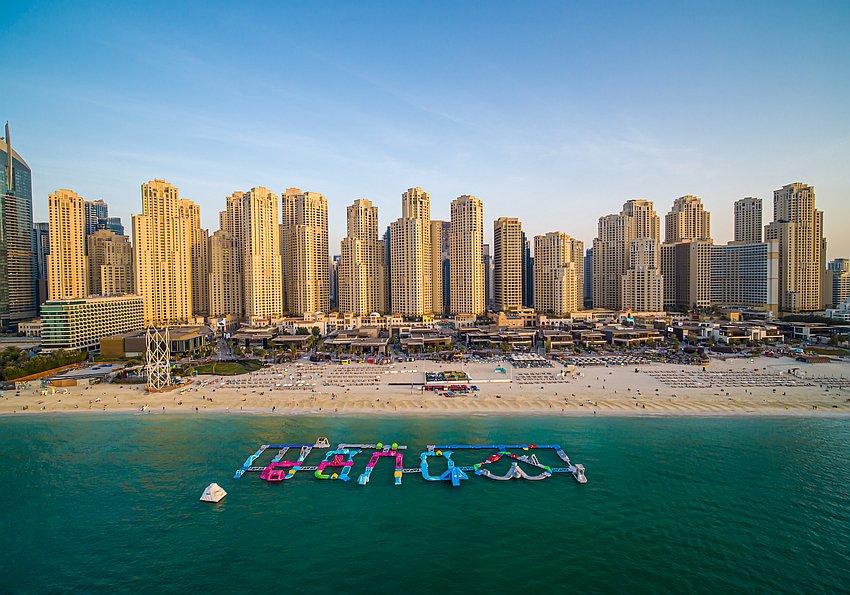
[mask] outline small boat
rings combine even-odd
[[[223,488],[216,483],[211,483],[204,491],[200,498],[200,501],[217,503],[225,497],[227,493]]]

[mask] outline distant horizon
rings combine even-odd
[[[202,224],[213,233],[229,193],[261,185],[280,195],[287,186],[318,192],[329,200],[330,257],[336,254],[345,231],[345,208],[358,198],[369,198],[379,209],[381,230],[400,216],[402,192],[419,185],[432,196],[432,219],[449,220],[449,202],[470,193],[485,202],[485,242],[492,243],[493,221],[503,216],[519,218],[528,237],[559,230],[591,246],[599,217],[618,212],[630,198],[650,199],[662,219],[678,196],[697,195],[712,216],[712,237],[718,245],[733,240],[733,202],[748,195],[763,199],[764,225],[772,220],[773,191],[796,181],[815,187],[817,208],[823,211],[828,260],[850,256],[850,239],[841,227],[850,217],[850,79],[850,41],[846,35],[850,4],[771,4],[768,8],[721,3],[711,5],[591,6],[543,2],[528,7],[496,2],[485,8],[450,4],[327,3],[320,6],[185,7],[159,3],[110,7],[82,1],[73,5],[20,5],[9,8],[0,29],[0,51],[16,57],[0,120],[10,120],[13,147],[32,167],[34,221],[46,221],[48,193],[68,187],[88,200],[103,199],[131,236],[131,215],[141,212],[141,184],[163,178],[201,206]]]

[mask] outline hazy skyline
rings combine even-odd
[[[131,233],[129,214],[141,212],[141,184],[153,178],[166,179],[201,207],[203,225],[214,231],[227,194],[262,184],[279,195],[289,185],[322,193],[329,199],[330,254],[336,254],[345,231],[345,207],[358,197],[369,198],[379,208],[381,228],[400,216],[400,196],[407,187],[422,186],[432,196],[432,219],[449,219],[449,202],[464,193],[484,200],[486,242],[492,239],[492,221],[500,216],[519,217],[528,236],[560,230],[591,244],[599,215],[617,212],[628,198],[648,198],[662,218],[679,195],[697,194],[712,214],[712,235],[718,243],[732,239],[732,202],[747,195],[764,198],[765,224],[772,218],[772,191],[797,180],[814,186],[824,215],[829,259],[850,256],[850,238],[841,229],[850,219],[850,70],[850,3],[678,4],[584,6],[578,3],[349,3],[270,5],[197,4],[194,8],[156,3],[120,7],[83,2],[68,4],[47,2],[4,7],[0,51],[9,58],[0,118],[11,120],[13,145],[33,169],[34,219],[46,221],[48,193],[67,187],[91,201],[102,197]]]

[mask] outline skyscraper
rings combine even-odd
[[[108,216],[108,205],[102,200],[85,201],[84,206],[85,212],[84,216],[85,220],[85,241],[87,245],[87,237],[96,231],[105,227]]]
[[[48,291],[50,300],[61,300],[87,297],[89,277],[85,246],[85,216],[84,199],[71,190],[58,190],[48,196],[48,206],[50,237],[50,252],[48,256]]]
[[[522,308],[523,286],[523,235],[521,222],[516,218],[501,217],[494,222],[494,309],[498,311],[513,311]]]
[[[288,188],[282,198],[283,213],[280,228],[280,239],[285,308],[290,314],[303,315],[329,311],[329,268],[327,200],[323,195],[313,192],[304,192],[296,188]]]
[[[179,199],[179,206],[181,217],[188,219],[188,226],[190,237],[190,254],[192,270],[192,311],[194,316],[203,316],[209,314],[209,292],[208,275],[209,271],[208,256],[208,230],[200,228],[200,210],[199,205],[188,199]]]
[[[483,246],[483,259],[484,277],[485,299],[485,310],[492,310],[494,303],[494,294],[495,290],[494,281],[494,264],[490,245],[486,243]]]
[[[485,310],[485,280],[483,244],[483,202],[475,196],[463,195],[451,202],[450,253],[450,309],[452,314],[483,314]]]
[[[283,304],[280,249],[280,230],[278,214],[278,196],[261,185],[244,194],[244,239],[242,244],[244,269],[243,274],[243,294],[245,318],[252,324],[264,323],[283,315]],[[324,254],[323,269],[327,281],[327,253]]]
[[[766,240],[774,239],[779,241],[779,307],[782,312],[814,311],[822,308],[825,300],[822,294],[822,285],[825,268],[825,240],[823,234],[823,213],[815,209],[815,192],[813,187],[800,183],[792,183],[774,192],[774,221],[766,226]]]
[[[33,225],[33,251],[35,258],[35,266],[36,288],[37,303],[39,306],[48,299],[48,288],[47,284],[48,274],[48,269],[47,256],[49,253],[49,223],[45,222],[35,222]]]
[[[734,202],[734,241],[738,243],[752,244],[761,242],[763,225],[762,222],[762,199],[753,197],[747,197]]]
[[[394,312],[405,316],[418,317],[432,313],[432,280],[433,276],[430,234],[430,196],[419,187],[408,189],[402,196],[402,217],[390,224],[390,260],[392,307]]]
[[[522,306],[525,308],[534,308],[534,259],[532,255],[531,246],[530,242],[523,231],[522,234]]]
[[[711,249],[710,214],[706,210],[698,197],[688,195],[676,199],[665,219],[666,241],[661,247],[660,263],[664,282],[664,307],[670,309],[688,310],[708,307],[711,302]]]
[[[232,316],[241,317],[242,303],[243,278],[239,265],[242,260],[239,251],[240,242],[224,229],[220,229],[212,234],[209,240],[209,276],[210,316],[215,317]]]
[[[368,199],[359,199],[347,208],[347,235],[341,242],[341,250],[338,273],[339,285],[339,311],[361,315],[367,315],[375,312],[382,313],[386,311],[385,294],[385,267],[384,260],[385,250],[383,242],[378,239],[378,210]]]
[[[87,239],[88,251],[89,285],[89,293],[97,295],[112,295],[133,293],[133,278],[132,247],[127,237],[118,235],[108,230],[103,229],[94,231]]]
[[[432,293],[431,305],[434,314],[445,314],[447,310],[449,300],[445,297],[449,290],[449,279],[445,272],[444,261],[449,258],[450,240],[450,222],[438,220],[431,220],[430,225]]]
[[[121,236],[125,235],[125,230],[120,217],[107,217],[105,221],[101,223],[100,229],[111,231],[117,235]]]
[[[240,318],[244,317],[244,263],[245,241],[245,219],[244,212],[245,192],[235,192],[226,198],[226,209],[219,213],[220,229],[227,237],[220,236],[218,240],[220,252],[223,258],[232,258],[235,269],[235,276],[230,275],[230,261],[221,264],[217,270],[217,274],[211,278],[211,293],[214,289],[220,293],[216,296],[219,312],[212,315],[217,316],[230,314]],[[228,279],[238,284],[238,288],[233,290],[224,289],[216,283],[224,283]],[[227,242],[231,242],[234,251],[231,256]],[[222,311],[221,308],[236,308],[229,311]]]
[[[700,198],[690,195],[676,198],[670,211],[665,218],[665,243],[673,243],[688,240],[711,240],[710,225],[710,213],[705,210]]]
[[[534,283],[535,309],[541,312],[558,316],[566,315],[579,309],[582,292],[584,248],[583,243],[562,232],[551,232],[534,237]],[[583,264],[580,269],[577,263]]]
[[[828,270],[830,279],[831,299],[831,304],[833,308],[837,308],[850,297],[850,259],[844,258],[839,258],[832,261],[828,264]]]
[[[142,214],[132,216],[134,261],[134,291],[143,298],[145,323],[154,325],[184,323],[193,316],[192,299],[191,233],[188,218],[181,216],[178,189],[163,180],[153,180],[142,185]]]
[[[638,199],[626,202],[621,213],[604,216],[599,219],[598,235],[593,244],[593,307],[618,310],[629,309],[640,311],[661,311],[663,307],[663,280],[659,267],[659,219],[655,212],[651,201]]]
[[[3,163],[0,167],[0,330],[16,329],[18,322],[33,318],[37,314],[35,266],[32,248],[32,195],[31,170],[22,158],[12,147],[9,122],[5,128],[5,139],[0,142],[0,157]]]
[[[584,258],[584,276],[583,303],[585,308],[593,308],[593,247],[587,249]]]

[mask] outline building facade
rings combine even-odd
[[[450,292],[448,270],[448,262],[450,250],[450,222],[438,220],[431,220],[430,224],[431,262],[432,310],[435,315],[442,315],[449,311]]]
[[[452,314],[462,314],[479,315],[484,313],[486,308],[486,287],[483,232],[483,202],[475,196],[463,195],[451,202],[450,253],[450,310]]]
[[[675,200],[670,212],[665,216],[666,241],[661,247],[660,260],[664,286],[663,293],[663,308],[684,311],[710,307],[711,300],[710,276],[711,246],[710,214],[706,211],[699,197],[688,195]]]
[[[583,264],[584,252],[583,243],[562,232],[550,232],[544,235],[534,236],[534,308],[539,312],[551,315],[562,316],[579,310],[583,292]]]
[[[665,216],[665,243],[673,243],[681,241],[700,240],[711,240],[710,225],[710,213],[705,210],[700,198],[690,195],[677,198],[674,202],[670,212]]]
[[[189,199],[179,199],[179,206],[181,217],[188,220],[188,224],[192,273],[192,311],[194,316],[204,316],[209,314],[209,297],[208,274],[209,270],[208,255],[208,244],[209,236],[208,231],[200,226],[200,206]]]
[[[191,232],[188,218],[181,216],[178,189],[164,180],[153,180],[142,185],[142,214],[133,216],[134,286],[136,293],[143,298],[145,324],[161,325],[186,323],[193,315],[192,302]]]
[[[59,300],[88,297],[89,292],[88,288],[89,278],[85,242],[85,214],[84,199],[71,190],[58,190],[48,196],[48,208],[50,236],[50,252],[48,256],[48,299]]]
[[[711,305],[738,308],[748,308],[767,312],[775,316],[779,310],[779,247],[776,239],[760,243],[731,243],[727,245],[714,245],[710,247],[710,293]]]
[[[657,312],[663,310],[663,279],[660,271],[659,252],[659,219],[655,212],[651,201],[638,199],[626,202],[621,213],[600,217],[598,225],[598,234],[593,246],[593,308],[617,310],[628,309],[639,311]]]
[[[762,202],[761,198],[747,197],[734,202],[734,242],[739,243],[751,244],[762,242],[763,221]]]
[[[850,298],[850,259],[844,258],[838,258],[828,263],[829,282],[831,305],[833,308],[837,308]]]
[[[280,227],[278,215],[278,196],[263,186],[253,188],[244,194],[244,203],[242,211],[244,215],[243,262],[243,285],[244,317],[251,324],[263,323],[282,316],[284,312],[283,302],[280,248]],[[327,258],[325,254],[324,267],[327,282]]]
[[[430,194],[417,187],[409,189],[402,194],[402,217],[390,224],[390,283],[393,313],[408,317],[420,317],[432,314],[433,286],[433,258],[431,244]]]
[[[383,242],[378,239],[378,210],[368,199],[359,199],[347,208],[347,235],[341,242],[341,251],[338,270],[339,288],[339,311],[358,315],[381,314],[386,312],[385,291],[385,248]]]
[[[330,308],[329,297],[328,202],[323,195],[313,192],[304,192],[296,188],[288,188],[282,197],[282,218],[280,228],[280,239],[285,311],[294,315],[312,314],[316,312],[328,312]]]
[[[36,296],[38,307],[48,298],[48,266],[47,257],[50,251],[49,238],[49,222],[35,222],[33,225],[33,246],[32,248],[35,260],[35,265],[34,270],[35,274]]]
[[[210,301],[210,316],[217,318],[228,316],[242,317],[242,303],[243,277],[238,264],[243,261],[238,249],[240,244],[229,232],[219,229],[210,236],[209,243],[209,271],[208,282]]]
[[[774,219],[765,229],[766,240],[777,240],[779,249],[779,306],[781,311],[790,313],[821,310],[825,302],[822,287],[826,265],[826,249],[823,231],[823,213],[815,208],[815,191],[813,187],[800,183],[792,183],[774,192]]]
[[[10,128],[7,121],[5,129],[5,138],[0,141],[0,212],[0,330],[14,330],[19,322],[33,318],[37,313],[35,264],[32,247],[32,174],[28,165],[12,147]]]
[[[524,236],[521,222],[516,218],[501,217],[494,222],[494,310],[506,312],[522,309],[523,303],[523,242]]]
[[[42,346],[45,351],[63,350],[98,350],[101,337],[142,329],[144,324],[144,299],[135,295],[116,296],[80,298],[63,300],[47,300],[42,309]]]
[[[112,295],[133,293],[133,253],[131,244],[126,236],[120,236],[109,230],[101,229],[90,234],[87,239],[88,249],[89,293],[96,295]]]

